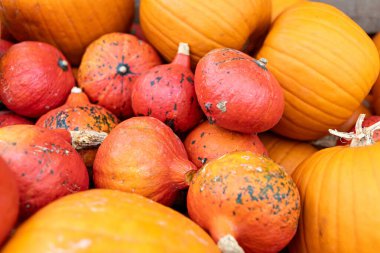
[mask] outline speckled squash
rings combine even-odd
[[[63,54],[58,50],[49,44],[38,42],[27,41],[13,45],[1,59],[0,66],[0,99],[9,109],[20,115],[33,118],[37,118],[50,110],[62,105],[65,101],[75,83],[71,68]]]
[[[134,35],[119,33],[111,33],[103,36],[91,43],[84,55],[78,73],[78,84],[86,93],[92,102],[101,105],[122,119],[132,116],[133,114],[131,102],[131,95],[133,83],[142,73],[161,63],[161,60],[153,48],[147,43],[137,39]]]
[[[15,175],[18,184],[20,195],[20,216],[21,220],[25,219],[45,205],[58,198],[71,193],[87,189],[89,182],[88,174],[85,166],[80,156],[71,145],[65,136],[50,130],[31,125],[14,125],[0,128],[0,155],[4,160]]]
[[[94,189],[64,197],[48,205],[20,226],[12,238],[2,251],[4,253],[21,253],[28,252],[49,253],[58,251],[62,253],[77,252],[144,252],[167,253],[171,252],[186,253],[215,253],[219,252],[217,247],[207,233],[189,219],[169,208],[154,202],[136,194],[104,189]]]
[[[372,108],[376,115],[380,115],[380,74],[373,87],[372,92],[373,95]],[[380,57],[380,32],[378,33],[377,33],[373,39],[374,42],[376,46]]]
[[[0,58],[4,55],[9,48],[14,44],[6,40],[0,39]]]
[[[272,2],[272,10],[271,17],[272,23],[278,16],[289,8],[298,3],[308,1],[306,0],[271,0]]]
[[[11,125],[22,124],[26,124],[33,125],[34,123],[28,119],[27,119],[16,114],[10,111],[6,110],[2,111],[0,111],[0,127],[3,127]]]
[[[160,120],[169,126],[177,133],[183,133],[191,129],[201,121],[203,114],[197,101],[194,86],[194,75],[190,68],[190,50],[187,43],[180,43],[177,56],[170,64],[160,65],[152,68],[139,77],[133,86],[132,95],[132,107],[135,115],[141,116],[151,116]]]
[[[300,163],[313,154],[319,150],[309,143],[288,139],[274,134],[268,133],[264,133],[259,135],[259,136],[268,152],[270,158],[274,160],[277,164],[282,165],[285,171],[290,175],[292,174],[295,169]]]
[[[224,48],[211,51],[200,60],[196,68],[195,75],[195,89],[197,97],[203,111],[206,115],[210,122],[227,129],[244,133],[256,133],[268,130],[274,126],[281,118],[284,108],[284,97],[283,92],[278,82],[266,67],[266,59],[256,60],[248,55],[234,49]]]
[[[334,7],[323,3],[307,1],[296,5],[286,11],[275,20],[267,37],[257,56],[268,59],[268,68],[280,83],[285,93],[285,110],[282,118],[279,123],[274,127],[273,131],[284,136],[300,140],[315,140],[328,134],[328,128],[335,129],[342,125],[355,111],[369,92],[379,73],[379,57],[375,46],[363,29],[341,11]]]
[[[120,190],[139,194],[166,205],[171,205],[175,199],[179,190],[187,188],[186,174],[190,171],[198,169],[188,159],[185,148],[180,140],[167,125],[152,117],[135,117],[124,121],[117,126],[108,136],[100,146],[95,159],[93,169],[95,186],[99,188],[107,188]]]
[[[248,52],[253,48],[258,45],[261,38],[269,28],[271,15],[271,1],[265,0],[241,0],[236,2],[222,1],[215,2],[198,0],[185,1],[169,0],[142,0],[140,7],[140,20],[142,29],[147,39],[164,57],[168,61],[172,61],[176,54],[178,43],[184,41],[188,43],[192,49],[191,55],[193,68],[199,60],[202,57],[212,49],[227,47]]]
[[[296,232],[300,210],[300,200],[298,191],[291,177],[284,172],[281,167],[270,159],[250,152],[234,152],[221,157],[208,163],[194,175],[191,181],[188,193],[187,202],[189,214],[192,219],[211,234],[212,238],[216,241],[223,252],[244,252],[242,251],[225,251],[225,238],[234,238],[245,252],[278,252],[287,245]]]
[[[255,134],[243,134],[227,130],[219,127],[206,121],[199,125],[188,134],[184,142],[184,145],[190,160],[199,168],[203,166],[207,162],[211,161],[224,155],[225,154],[237,151],[250,151],[258,154],[267,155],[267,151],[257,135]]]
[[[17,40],[22,41],[29,40],[46,42],[55,46],[61,50],[73,65],[79,65],[82,55],[89,44],[102,35],[113,32],[127,32],[131,25],[134,12],[134,0],[98,0],[94,1],[88,0],[69,0],[61,1],[39,0],[3,0],[0,4],[0,15],[5,25],[11,33]]]

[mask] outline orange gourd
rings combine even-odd
[[[272,2],[272,16],[271,14],[272,23],[278,16],[289,8],[298,3],[303,2],[308,0],[271,0]]]
[[[360,114],[366,114],[368,117],[372,115],[371,111],[365,106],[362,103],[354,112],[348,120],[337,129],[342,132],[347,132],[353,128]]]
[[[143,32],[148,41],[159,51],[167,61],[171,62],[174,58],[177,52],[177,46],[179,42],[185,41],[191,46],[191,56],[193,68],[198,61],[202,57],[208,52],[213,49],[227,47],[247,52],[256,46],[269,27],[271,14],[271,1],[265,0],[242,0],[237,2],[219,1],[218,2],[197,0],[189,1],[165,0],[142,0],[140,7],[140,21]]]
[[[373,92],[373,98],[372,107],[374,111],[377,115],[380,115],[380,74],[379,76],[375,83],[373,87],[372,94]],[[376,35],[373,39],[379,53],[379,58],[380,56],[380,32],[376,34]]]
[[[17,253],[32,252],[45,253],[58,252],[62,253],[77,252],[145,252],[166,253],[170,252],[187,253],[218,253],[218,249],[210,237],[198,226],[187,218],[171,209],[149,200],[136,194],[104,189],[95,189],[64,197],[52,203],[21,225],[7,245],[3,249],[2,253]]]
[[[99,0],[95,1],[87,0],[69,0],[61,1],[39,0],[5,0],[0,2],[0,16],[9,32],[19,41],[29,40],[46,42],[55,46],[60,49],[73,65],[79,65],[82,55],[89,44],[103,34],[114,32],[127,32],[131,25],[134,11],[134,0]]]
[[[221,157],[208,163],[193,176],[190,185],[187,198],[187,204],[190,217],[198,224],[209,232],[220,248],[222,252],[242,252],[241,247],[246,252],[278,252],[287,245],[296,232],[300,210],[300,201],[298,191],[291,177],[284,172],[281,167],[270,159],[250,152],[234,152]],[[234,243],[233,250],[227,251],[226,246]]]
[[[368,94],[379,73],[379,57],[375,46],[367,34],[352,20],[342,12],[327,4],[315,2],[303,2],[289,9],[276,19],[257,56],[258,58],[265,57],[268,61],[268,68],[279,82],[284,90],[285,98],[285,110],[282,118],[279,123],[274,127],[273,131],[287,137],[302,140],[314,140],[326,135],[329,128],[338,128],[348,119]]]

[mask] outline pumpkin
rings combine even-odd
[[[279,123],[274,127],[273,131],[284,136],[300,140],[315,140],[328,134],[328,128],[338,128],[348,119],[359,106],[370,90],[379,72],[379,58],[374,44],[366,33],[352,20],[342,12],[332,6],[323,3],[313,2],[305,2],[296,5],[285,12],[276,19],[257,56],[268,59],[268,68],[278,80],[284,91],[285,97],[285,111]]]
[[[0,58],[4,55],[9,48],[14,44],[6,40],[0,39]]]
[[[15,224],[17,220],[19,209],[19,195],[18,186],[15,177],[13,173],[8,167],[2,158],[0,158],[0,224],[1,222],[0,231],[0,247],[7,237],[9,233]]]
[[[7,110],[2,110],[4,111],[0,111],[0,127],[3,127],[11,125],[22,124],[26,124],[33,125],[34,123],[29,120],[18,115],[12,112]]]
[[[356,129],[356,134],[345,134],[334,131],[330,132],[342,137],[354,138],[350,146],[338,146],[320,150],[302,163],[294,172],[292,176],[297,185],[301,196],[302,208],[298,231],[290,246],[290,253],[305,252],[311,253],[318,252],[330,253],[339,252],[376,253],[380,247],[380,234],[376,231],[380,224],[378,214],[380,210],[380,178],[378,173],[380,162],[378,155],[380,151],[380,143],[375,143],[369,133],[379,127],[379,123],[368,129],[362,128],[363,115],[358,118]]]
[[[215,253],[219,252],[217,247],[210,237],[198,226],[187,218],[173,210],[136,194],[104,189],[94,189],[63,197],[47,206],[21,225],[2,252],[7,253],[36,252],[43,253],[58,252],[65,253],[74,252],[151,252],[164,253],[168,252],[189,253],[197,252],[202,253]]]
[[[366,114],[367,116],[371,116],[372,114],[371,112],[365,105],[361,104],[354,112],[348,120],[337,129],[342,132],[346,132],[350,130],[354,127],[357,120],[360,114]]]
[[[200,122],[203,116],[202,110],[200,108],[197,101],[194,86],[194,76],[190,68],[189,46],[185,43],[180,43],[177,56],[172,63],[154,67],[141,75],[137,80],[133,86],[132,93],[132,107],[135,115],[150,116],[157,118],[173,129],[173,131],[181,133],[188,131]]]
[[[278,16],[289,8],[298,3],[303,2],[308,0],[271,0],[272,2],[272,17],[271,15],[272,23]]]
[[[87,96],[80,88],[74,87],[65,104],[53,110],[52,110],[40,117],[36,124],[38,126],[50,129],[62,129],[80,131],[90,130],[92,131],[108,133],[117,125],[118,119],[114,115],[104,108],[98,105],[91,104]],[[87,167],[92,167],[93,161],[94,161],[97,148],[87,149],[78,150],[82,157]]]
[[[225,48],[226,49],[216,49],[210,52],[199,61],[195,73],[195,89],[197,97],[203,111],[211,122],[221,127],[234,131],[245,133],[254,133],[266,131],[274,126],[280,119],[284,109],[284,99],[283,92],[277,81],[267,69],[265,59],[257,60],[237,50]]]
[[[187,188],[186,174],[190,171],[198,169],[188,159],[185,148],[180,140],[167,125],[152,117],[135,117],[124,121],[115,127],[100,146],[96,155],[93,168],[95,186],[98,188],[104,188],[115,189],[139,194],[166,205],[171,205],[176,198],[179,190]]]
[[[88,188],[89,180],[86,168],[80,156],[70,144],[66,135],[32,125],[14,125],[0,128],[0,155],[4,160],[15,175],[18,185],[20,193],[20,216],[21,220],[25,219],[42,207],[54,200],[65,195],[84,190]]]
[[[213,49],[227,47],[248,52],[258,44],[269,28],[271,15],[271,1],[265,0],[244,0],[232,3],[227,1],[207,2],[199,0],[193,1],[159,0],[142,0],[140,6],[140,23],[145,36],[148,40],[160,53],[169,62],[175,58],[177,50],[177,46],[179,42],[186,41],[192,49],[191,59],[193,67],[207,53]]]
[[[374,111],[377,115],[380,115],[380,74],[374,85],[372,90],[373,96],[372,107]],[[379,58],[380,56],[380,32],[378,33],[377,33],[373,39],[374,42],[377,48],[379,53]]]
[[[193,177],[190,184],[187,199],[188,210],[191,219],[208,231],[223,253],[232,252],[278,252],[287,245],[296,232],[300,209],[299,193],[291,177],[284,172],[282,168],[270,159],[250,152],[235,152],[223,156],[206,164]],[[225,249],[229,242],[235,242],[235,251]],[[239,250],[240,246],[244,251]]]
[[[309,143],[289,139],[270,133],[264,133],[259,136],[268,152],[271,159],[272,159],[278,164],[282,165],[285,171],[290,175],[301,162],[319,150]]]
[[[206,121],[199,125],[189,133],[184,142],[184,145],[189,157],[189,160],[195,164],[198,168],[202,167],[205,163],[213,160],[231,152],[240,151],[250,151],[259,154],[267,155],[267,151],[256,134],[244,134],[227,130],[219,127]]]
[[[139,40],[134,36],[129,34],[115,33],[111,33],[103,36],[91,43],[84,55],[78,71],[78,84],[86,93],[93,103],[97,103],[109,110],[118,117],[123,119],[133,115],[131,103],[131,98],[132,86],[137,77],[149,69],[161,63],[160,58],[151,46],[145,42]]]
[[[46,42],[53,45],[61,50],[73,65],[79,65],[82,55],[87,47],[90,43],[104,34],[114,32],[127,32],[132,22],[134,10],[134,0],[100,0],[95,1],[87,0],[69,0],[61,1],[39,0],[3,0],[0,5],[0,15],[6,27],[15,38],[19,41],[29,40]]]
[[[0,97],[2,102],[11,110],[23,116],[37,118],[50,110],[62,105],[65,101],[75,83],[71,68],[62,53],[51,45],[45,43],[28,41],[19,43],[11,47],[1,59],[0,66]]]

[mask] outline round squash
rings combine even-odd
[[[171,62],[174,58],[177,52],[178,43],[184,41],[188,43],[192,49],[191,53],[192,65],[194,67],[201,57],[213,49],[226,47],[249,52],[253,47],[257,46],[259,41],[269,28],[271,15],[271,1],[265,0],[243,0],[232,3],[228,1],[216,1],[188,0],[184,1],[170,0],[142,0],[140,7],[140,23],[145,36],[148,40],[163,56],[167,61]]]
[[[62,253],[81,252],[128,252],[141,253],[145,252],[166,253],[172,252],[185,253],[215,253],[219,252],[217,247],[210,237],[198,226],[187,218],[173,210],[136,194],[104,189],[96,189],[70,195],[56,201],[47,206],[21,225],[1,253],[15,253],[34,252],[43,253],[58,252]]]
[[[40,0],[3,0],[0,4],[0,14],[4,24],[15,38],[19,41],[29,40],[46,42],[60,49],[73,65],[79,65],[82,56],[86,48],[90,43],[104,34],[115,32],[127,32],[131,25],[134,11],[134,0],[98,0],[94,1],[90,0],[68,0],[62,1]]]
[[[31,125],[35,124],[31,121],[12,112],[7,110],[2,110],[4,111],[0,111],[0,127],[4,127],[6,126],[20,124],[27,124]]]
[[[353,113],[367,95],[376,79],[379,72],[379,57],[375,46],[367,34],[352,20],[342,12],[327,4],[315,2],[305,2],[296,5],[285,12],[276,19],[257,56],[268,59],[268,68],[279,82],[285,92],[285,110],[282,118],[279,123],[274,127],[273,131],[287,137],[302,140],[314,140],[326,135],[330,128],[336,129],[344,123]]]
[[[272,2],[272,13],[271,17],[272,23],[278,16],[289,8],[298,3],[303,2],[308,0],[271,0]]]
[[[377,115],[380,115],[380,74],[374,85],[372,90],[373,98],[372,107],[374,111]],[[380,58],[380,32],[378,33],[377,33],[373,39],[374,42],[378,50],[379,56]]]

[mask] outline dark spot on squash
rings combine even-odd
[[[201,161],[202,164],[205,164],[207,162],[207,158],[198,157],[197,159],[200,161]]]
[[[185,74],[181,73],[181,78],[180,83],[183,83],[184,79],[184,75]]]
[[[14,146],[16,146],[18,144],[15,142],[10,143]]]
[[[193,144],[197,143],[196,142],[196,140],[194,140],[190,143]]]
[[[216,123],[216,120],[210,116],[207,116],[207,119],[208,121],[211,125]]]
[[[190,103],[191,105],[194,101],[194,97],[192,95],[190,99]]]
[[[203,145],[203,148],[206,148],[206,145]]]
[[[23,177],[26,176],[26,173],[21,173],[22,178]]]
[[[240,193],[236,196],[238,197],[235,199],[236,204],[240,204],[243,205],[242,200],[242,193]]]
[[[234,211],[232,212],[233,216],[236,216],[236,212]]]
[[[169,118],[165,119],[164,123],[174,130],[175,124],[174,123],[174,119],[167,119]]]
[[[176,111],[177,109],[177,105],[178,104],[174,103],[173,110]]]
[[[152,110],[153,109],[149,108],[148,107],[147,116],[150,116],[152,114]]]
[[[206,102],[204,106],[205,106],[206,112],[211,113],[211,111],[212,103],[210,102]]]
[[[194,81],[192,77],[190,76],[189,76],[186,78],[189,83],[194,84]]]
[[[52,175],[54,174],[54,170],[51,169],[49,173]]]
[[[154,86],[154,84],[155,80],[153,80],[150,82],[150,86]]]
[[[203,131],[200,135],[201,139],[203,137],[205,133]]]
[[[41,164],[42,164],[42,160],[38,160],[38,163]]]

